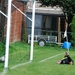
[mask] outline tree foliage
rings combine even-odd
[[[72,21],[71,27],[72,33],[71,34],[72,36],[72,40],[71,40],[74,46],[75,46],[75,16],[74,14]]]
[[[54,7],[52,6],[59,6],[61,9],[62,7],[62,9],[64,13],[67,12],[67,16],[68,14],[67,18],[68,16],[68,23],[71,23],[71,27],[72,35],[71,33],[72,37],[72,42],[75,47],[75,14],[74,16],[75,12],[75,0],[41,0],[39,1],[43,4],[42,5],[50,6]]]
[[[50,6],[54,7],[52,6],[58,6],[63,8],[63,10],[62,8],[63,12],[67,12],[68,16],[69,20],[70,18],[70,22],[71,22],[73,15],[75,12],[74,8],[75,10],[75,0],[41,0],[39,1],[43,4],[42,5]]]
[[[0,44],[0,57],[4,55],[5,51],[5,47],[3,43],[1,41]]]

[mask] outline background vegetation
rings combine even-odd
[[[74,11],[75,5],[75,0],[41,0],[39,1],[43,4],[42,5],[50,6],[54,7],[53,6],[59,7],[58,6],[62,9],[65,14],[65,11],[68,15],[68,23],[69,25],[72,21],[73,16],[75,13],[75,9]]]
[[[13,56],[13,57],[12,61],[10,60],[9,59],[9,69],[6,75],[74,75],[75,73],[75,65],[58,65],[57,62],[58,60],[63,58],[64,54],[57,56],[54,55],[60,54],[67,51],[67,49],[60,48],[62,47],[57,45],[51,44],[50,46],[50,44],[46,46],[42,47],[38,46],[39,45],[34,46],[34,59],[31,63],[24,65],[22,65],[16,68],[12,69],[11,69],[12,67],[23,63],[30,62],[29,59],[26,58],[23,58],[24,56],[26,57],[24,54],[27,52],[27,54],[29,53],[27,51],[30,50],[30,46],[29,44],[25,44],[20,42],[16,42],[16,43],[10,45],[10,55],[11,55]],[[75,62],[75,49],[71,47],[70,50],[70,55]],[[20,61],[18,62],[14,62],[18,59],[15,58],[20,58],[17,60],[21,59],[22,57],[23,59],[20,63]],[[3,67],[0,63],[0,74],[2,71]],[[17,55],[20,55],[22,51],[23,51],[23,52],[21,57]],[[54,58],[48,59],[46,58],[49,58],[53,56],[55,56]],[[48,60],[45,60],[44,62],[40,62],[45,59],[46,59]],[[30,55],[27,55],[28,58],[29,56]],[[10,59],[11,59],[12,57],[10,56]],[[24,60],[25,59],[25,61],[22,61]]]
[[[5,46],[1,41],[0,43],[0,57],[4,55],[5,51]]]
[[[72,32],[71,34],[72,36],[72,40],[71,40],[74,47],[75,47],[75,33],[74,35],[75,31],[75,14],[72,20],[71,28]]]

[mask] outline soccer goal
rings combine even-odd
[[[1,37],[2,41],[0,42],[4,45],[5,49],[1,49],[5,51],[2,51],[3,53],[4,54],[0,53],[2,54],[1,57],[4,56],[4,60],[3,64],[4,62],[4,67],[7,68],[8,68],[8,65],[11,66],[21,63],[23,63],[27,61],[29,61],[30,57],[30,44],[26,44],[25,41],[25,37],[26,37],[24,32],[23,34],[22,27],[24,30],[22,23],[22,21],[23,17],[22,16],[29,18],[28,19],[32,21],[31,19],[24,14],[23,10],[21,10],[19,9],[24,7],[22,5],[18,6],[15,5],[19,5],[18,3],[20,2],[15,2],[18,4],[14,5],[13,3],[12,5],[12,0],[8,0],[8,15],[5,15],[1,10],[0,13],[1,14],[7,18],[7,24],[2,28],[6,28],[1,30],[4,30],[5,33],[3,35],[5,39],[5,41],[2,37],[2,34]],[[11,13],[11,7],[13,11]],[[15,14],[14,16],[13,18],[13,14]],[[12,19],[11,17],[12,15]]]

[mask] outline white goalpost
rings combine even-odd
[[[37,1],[33,0],[32,1],[33,5],[32,10],[33,8],[32,13],[32,19],[31,19],[26,15],[19,9],[13,4],[11,5],[14,7],[22,14],[27,17],[31,22],[32,20],[32,25],[31,38],[31,45],[30,56],[30,60],[33,60],[33,49],[34,37],[34,31],[35,19],[35,2]]]
[[[11,20],[11,4],[12,0],[8,0],[8,16],[7,23],[7,27],[6,40],[6,45],[5,58],[5,63],[4,67],[7,68],[8,68],[8,62],[9,50],[9,46],[10,36],[10,32]]]
[[[35,0],[31,1],[33,2],[33,6],[32,9],[33,7],[32,14],[32,19],[31,19],[19,9],[13,4],[11,5],[14,7],[22,14],[27,17],[31,22],[32,20],[32,25],[31,38],[31,45],[30,56],[30,60],[33,60],[33,48],[34,38],[33,40],[34,35],[34,31],[35,19]]]
[[[33,8],[32,13],[33,11],[32,16],[32,25],[31,38],[31,45],[30,56],[30,60],[33,60],[33,50],[34,38],[34,31],[35,19],[35,0],[33,0]]]
[[[31,38],[31,45],[30,56],[30,60],[33,60],[33,50],[34,36],[34,32],[35,18],[35,1],[37,0],[32,0],[33,4],[33,6],[32,10],[33,8],[32,13],[32,20],[28,17],[21,11],[15,6],[12,4],[12,0],[8,0],[8,15],[6,16],[5,14],[0,11],[0,13],[1,13],[6,17],[7,17],[7,27],[6,40],[6,44],[5,57],[5,61],[4,68],[8,68],[8,64],[9,52],[9,48],[10,38],[10,34],[11,20],[11,5],[13,5],[19,12],[25,16],[31,21],[32,21],[32,25]]]
[[[33,5],[32,10],[33,8],[32,13],[32,19],[31,19],[26,15],[19,9],[13,4],[11,5],[14,7],[22,14],[27,17],[31,22],[32,20],[32,28],[31,31],[32,29],[31,34],[31,46],[30,50],[31,48],[30,53],[30,60],[33,60],[33,49],[34,37],[34,31],[35,19],[35,4],[36,0],[32,0]]]

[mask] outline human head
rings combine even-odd
[[[65,55],[69,55],[69,53],[67,52],[65,52]]]

